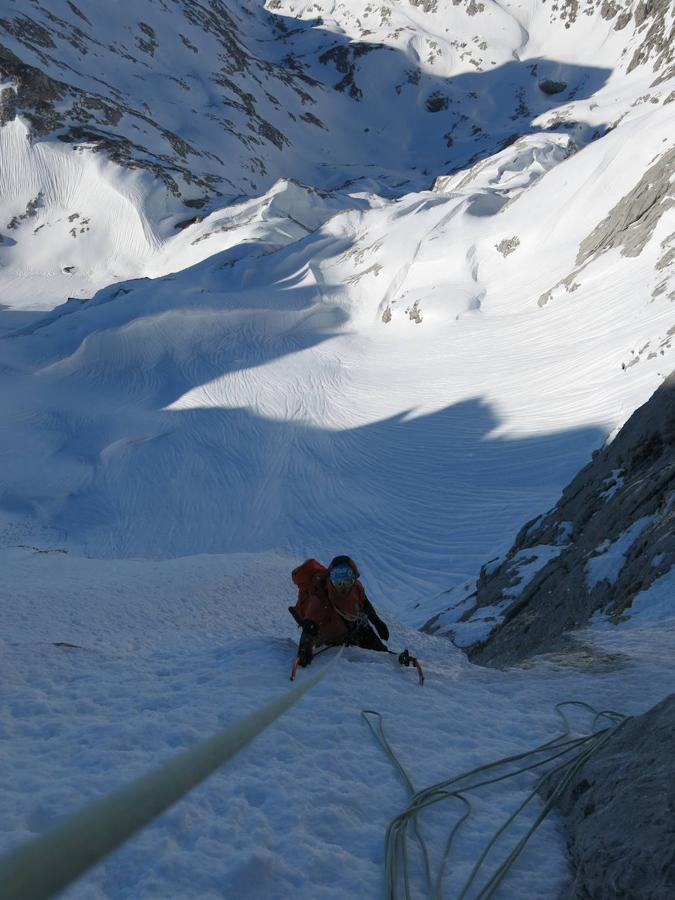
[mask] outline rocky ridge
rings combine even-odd
[[[449,606],[426,623],[425,631],[454,638],[476,663],[498,666],[518,663],[536,654],[570,648],[565,636],[586,625],[594,614],[601,614],[617,625],[632,615],[633,600],[673,570],[675,558],[675,376],[673,372],[646,404],[635,412],[610,444],[595,453],[592,461],[575,477],[553,509],[527,524],[521,530],[507,554],[484,565],[473,589],[469,583],[448,593]]]

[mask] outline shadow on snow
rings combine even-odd
[[[156,281],[142,280],[108,287],[70,314],[62,308],[20,336],[1,342],[13,345],[28,374],[2,379],[3,406],[17,408],[3,431],[9,459],[0,479],[0,509],[66,533],[72,546],[94,556],[169,557],[201,553],[279,550],[327,558],[341,551],[357,557],[378,602],[398,604],[447,587],[508,546],[517,528],[528,518],[547,509],[604,436],[599,429],[587,428],[516,440],[489,438],[499,422],[488,404],[477,397],[422,416],[402,414],[358,427],[331,430],[308,424],[302,408],[314,389],[301,380],[308,369],[301,365],[291,375],[285,409],[274,410],[283,420],[268,419],[236,405],[238,394],[216,396],[209,405],[208,382],[229,373],[236,378],[248,370],[318,347],[345,329],[346,312],[322,300],[317,287],[298,282],[296,247],[268,256],[264,273],[259,256],[244,256],[233,266],[229,250],[180,273]],[[202,388],[198,401],[167,408],[194,388]]]

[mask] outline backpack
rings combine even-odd
[[[292,571],[291,576],[294,583],[298,588],[298,595],[295,607],[288,607],[297,622],[305,618],[305,608],[315,576],[320,573],[327,573],[328,569],[321,563],[315,559],[310,558]]]

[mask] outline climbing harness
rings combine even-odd
[[[336,657],[306,681],[237,722],[229,726],[165,764],[73,814],[51,830],[11,851],[0,859],[0,894],[3,900],[47,900],[63,890],[113,850],[122,844],[217,770],[297,702],[329,673],[341,656],[341,648]]]
[[[443,879],[455,836],[472,813],[472,806],[465,794],[479,787],[490,785],[555,762],[554,766],[539,777],[532,791],[486,844],[458,896],[458,900],[463,900],[481,872],[485,860],[496,844],[534,797],[544,790],[546,797],[542,809],[524,835],[474,896],[474,900],[487,900],[492,896],[536,830],[586,761],[602,747],[630,717],[608,710],[599,712],[585,702],[569,700],[556,704],[555,708],[564,725],[563,733],[531,750],[482,765],[455,777],[417,791],[386,737],[381,714],[374,710],[362,710],[361,716],[405,783],[409,796],[408,808],[389,823],[385,838],[385,900],[396,900],[401,896],[412,900],[406,830],[410,823],[422,856],[429,896],[434,900],[442,900]],[[428,849],[421,835],[418,815],[422,810],[444,800],[455,800],[461,804],[460,816],[450,830],[435,879],[432,874]],[[563,707],[578,706],[594,715],[591,733],[578,738],[571,738],[572,729]],[[603,719],[610,724],[596,731],[596,726]]]
[[[357,628],[361,625],[368,622],[367,616],[363,613],[352,614],[347,612],[337,605],[329,594],[327,593],[327,598],[334,612],[347,623],[347,624]]]

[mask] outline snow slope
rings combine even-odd
[[[372,573],[379,600],[401,608],[462,578],[499,551],[522,522],[546,508],[593,450],[659,382],[670,353],[671,306],[667,294],[650,296],[673,211],[665,211],[641,255],[625,258],[617,248],[576,264],[580,228],[592,190],[595,221],[607,214],[630,188],[633,178],[626,164],[627,144],[649,161],[672,132],[675,106],[651,108],[573,155],[566,135],[523,137],[495,157],[429,191],[386,202],[351,195],[351,209],[337,213],[338,200],[292,184],[278,185],[263,203],[251,201],[186,228],[163,258],[187,266],[171,275],[111,285],[86,304],[73,301],[43,318],[33,312],[3,343],[3,361],[12,368],[0,386],[6,399],[3,509],[14,524],[34,522],[89,555],[165,557],[196,553],[288,549],[300,555],[332,556],[336,548],[349,548]],[[20,447],[33,446],[35,465],[27,470]],[[639,350],[643,361],[622,371]],[[573,271],[574,285],[555,288]],[[164,266],[158,253],[152,262],[156,274]],[[518,245],[504,256],[503,241]]]
[[[407,645],[422,658],[428,680],[420,690],[414,671],[399,668],[393,658],[351,649],[324,682],[234,761],[64,894],[73,900],[236,897],[253,900],[301,897],[372,899],[381,893],[383,838],[387,823],[406,806],[405,789],[360,718],[362,707],[381,711],[389,737],[418,788],[511,753],[522,752],[560,732],[553,706],[559,700],[575,698],[630,713],[640,712],[675,688],[672,633],[650,627],[631,631],[631,644],[617,651],[615,634],[593,638],[595,653],[576,670],[549,663],[507,673],[476,669],[447,640],[428,637],[392,621],[392,647]],[[0,610],[2,640],[0,662],[5,701],[0,722],[3,738],[1,850],[43,831],[69,811],[157,765],[285,690],[296,630],[281,599],[291,596],[288,569],[294,560],[276,555],[203,556],[151,563],[140,560],[103,561],[18,548],[2,550],[3,574],[11,587]],[[531,789],[532,775],[476,792],[475,816],[458,841],[448,871],[445,896],[456,896],[485,842]],[[496,896],[507,898],[553,898],[566,880],[565,841],[557,820],[546,820]],[[448,809],[424,817],[424,830],[435,864],[456,813]],[[518,828],[489,860],[487,876],[522,832]],[[413,855],[413,896],[425,896],[418,859]],[[572,714],[574,726],[582,733],[590,726],[587,716]]]
[[[434,0],[379,4],[139,2],[131,15],[109,4],[14,0],[0,19],[0,550],[4,577],[0,661],[9,700],[0,713],[3,742],[2,847],[44,830],[60,815],[196,741],[284,689],[296,633],[287,612],[290,569],[300,558],[350,552],[359,561],[371,600],[393,626],[392,646],[419,653],[429,673],[423,692],[389,660],[350,650],[336,673],[245,755],[73,889],[73,898],[374,897],[381,886],[383,829],[404,804],[404,792],[358,718],[361,705],[380,709],[417,785],[530,746],[557,732],[553,703],[571,696],[637,713],[672,690],[672,622],[641,617],[624,639],[612,632],[591,634],[576,671],[554,659],[508,673],[477,671],[449,642],[411,631],[435,612],[435,595],[475,577],[484,561],[505,552],[522,523],[552,506],[561,488],[673,368],[674,222],[672,9],[666,4],[438,3]],[[565,878],[564,841],[554,821],[545,826],[500,896],[554,897]],[[475,861],[482,840],[522,799],[530,781],[480,799],[481,820],[463,841],[447,887],[452,897]],[[433,817],[428,827],[437,854],[445,830]]]

